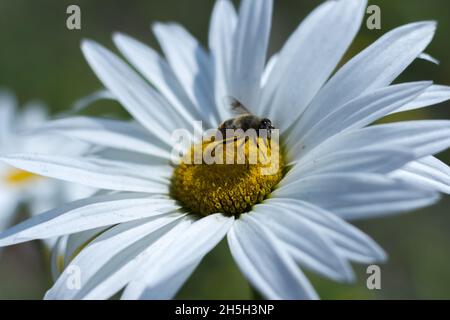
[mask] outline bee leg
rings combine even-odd
[[[262,154],[263,158],[264,156],[264,161],[268,160],[267,159],[265,152],[260,151],[262,150],[260,145],[258,141],[260,140],[256,137],[254,137],[254,142],[257,147],[258,153],[258,154]],[[265,143],[265,139],[263,139],[264,143],[265,148],[266,146],[265,150],[267,150],[267,144]]]
[[[271,146],[270,143],[270,139],[267,139],[267,138],[262,141],[264,141],[265,149],[264,156],[265,154],[265,160],[267,160],[266,155]]]
[[[267,146],[266,140],[265,139],[263,140],[264,146],[264,150],[261,152],[259,153],[262,154],[263,158],[264,158],[264,162],[266,163],[268,159],[267,158],[266,154],[268,149]],[[259,150],[261,150],[260,148]]]

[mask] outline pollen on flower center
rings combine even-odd
[[[7,185],[22,185],[30,182],[39,178],[40,178],[40,176],[29,172],[18,169],[12,169],[7,172],[7,173],[4,178]]]
[[[177,200],[190,212],[205,216],[210,214],[219,213],[235,216],[250,211],[252,206],[266,199],[283,176],[283,158],[278,145],[273,142],[264,145],[264,149],[259,147],[264,143],[260,137],[255,140],[249,140],[239,146],[239,141],[231,142],[227,145],[220,143],[221,148],[213,147],[213,142],[205,142],[192,146],[190,151],[182,160],[175,170],[171,181],[171,195]],[[205,161],[204,155],[209,153],[215,156],[215,159],[223,159],[222,163]],[[260,155],[256,162],[251,159],[256,154]]]

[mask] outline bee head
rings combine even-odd
[[[260,124],[259,129],[266,129],[268,130],[275,129],[270,119],[265,118],[261,120]]]

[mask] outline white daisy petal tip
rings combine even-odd
[[[89,47],[94,46],[100,46],[100,44],[94,40],[88,38],[85,38],[81,39],[80,45],[83,51],[84,50],[89,49]]]
[[[420,108],[433,106],[444,102],[450,100],[450,87],[448,86],[436,84],[428,88],[425,92],[409,103],[394,112],[400,112],[418,109]]]
[[[418,58],[432,63],[436,65],[439,65],[440,63],[440,61],[432,56],[426,53],[421,53],[423,54],[420,54]]]
[[[126,33],[125,33],[121,31],[114,31],[111,36],[114,43],[119,49],[121,52],[121,48],[127,47],[126,46],[127,44],[135,42],[139,42],[138,41]]]
[[[155,22],[151,22],[150,25],[151,30],[154,30],[160,27],[166,23],[167,22],[163,22],[157,21]]]
[[[373,255],[373,259],[372,263],[386,263],[389,259],[387,252],[380,246],[375,242],[373,242],[372,246],[373,252],[372,250]]]
[[[426,29],[434,34],[437,28],[438,22],[435,20],[422,20],[424,21],[413,22],[406,25],[404,26],[409,26],[422,27]]]
[[[135,39],[126,33],[121,31],[114,31],[111,36],[114,43],[117,47],[121,47],[121,46],[125,45],[130,42],[136,41]]]
[[[124,33],[120,31],[114,31],[111,36],[115,44],[116,43],[117,45],[117,42],[121,42],[122,40],[127,38],[128,36]]]
[[[86,38],[81,40],[81,44],[80,46],[83,54],[85,58],[88,62],[93,63],[94,60],[97,55],[99,50],[105,50],[105,48],[99,43],[94,40]]]
[[[163,21],[165,22],[159,21],[155,21],[157,22],[152,22],[150,25],[150,27],[154,34],[157,35],[160,33],[166,32],[169,31],[168,28],[172,28],[175,27],[175,29],[178,25],[176,22],[172,21]]]
[[[93,61],[98,58],[104,53],[110,51],[105,46],[94,40],[87,38],[85,38],[81,40],[81,48],[84,55],[88,61],[89,62]]]

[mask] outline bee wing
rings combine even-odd
[[[232,112],[236,114],[237,115],[251,114],[251,113],[240,101],[235,98],[231,96],[227,96],[226,98],[225,96],[225,104],[229,106],[230,106]]]

